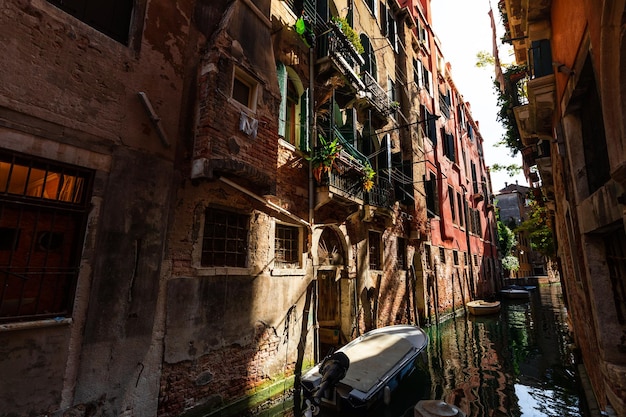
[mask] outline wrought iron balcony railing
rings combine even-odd
[[[369,72],[366,71],[361,74],[365,87],[365,93],[368,100],[379,112],[385,116],[388,116],[394,110],[388,94],[378,83],[375,79]]]
[[[331,21],[322,25],[318,25],[323,30],[320,34],[317,40],[318,48],[318,58],[328,57],[333,63],[336,68],[345,76],[359,89],[365,88],[363,83],[358,75],[361,67],[365,62],[352,43],[344,33],[338,23]]]
[[[366,202],[370,205],[378,207],[391,208],[394,203],[394,189],[392,183],[388,179],[381,177],[377,177],[375,181],[374,187],[367,193],[366,198]]]

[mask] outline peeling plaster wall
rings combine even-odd
[[[71,323],[52,326],[40,321],[20,331],[3,329],[0,333],[0,344],[7,353],[0,360],[0,374],[13,376],[12,388],[0,392],[0,410],[17,415],[41,415],[66,410],[73,412],[97,411],[103,415],[156,415],[159,388],[158,373],[160,363],[161,267],[169,220],[170,200],[175,178],[174,159],[180,140],[181,118],[185,118],[184,77],[195,65],[188,54],[196,48],[195,40],[202,38],[191,27],[194,1],[167,2],[136,1],[129,45],[121,44],[43,0],[21,1],[4,1],[0,17],[0,48],[3,58],[0,70],[0,147],[94,169],[96,178]],[[164,145],[137,95],[140,91],[147,94],[171,146]]]

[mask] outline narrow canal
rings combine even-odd
[[[441,399],[457,406],[469,417],[519,417],[579,417],[585,415],[569,344],[566,311],[560,284],[538,286],[527,301],[503,301],[502,310],[497,315],[480,317],[460,316],[428,329],[430,340],[426,362],[423,370],[417,371],[394,393],[391,406],[369,411],[368,416],[405,417],[413,416],[413,406],[421,399]],[[255,415],[269,417],[303,415],[291,400]],[[343,413],[320,412],[320,416],[333,417],[347,415]]]

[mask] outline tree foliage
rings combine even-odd
[[[538,201],[530,193],[529,203],[530,207],[528,219],[522,222],[518,230],[528,231],[531,249],[549,258],[555,257],[555,247],[551,224],[551,217],[545,205]]]
[[[505,270],[513,272],[518,271],[520,266],[518,258],[512,255],[506,255],[502,260],[502,265]]]
[[[498,82],[494,82],[498,96],[498,102],[499,110],[497,115],[497,119],[503,126],[505,130],[504,135],[498,145],[504,145],[509,149],[511,156],[516,156],[519,151],[523,148],[521,137],[516,121],[513,109],[521,104],[519,99],[525,95],[524,87],[520,87],[519,81],[525,77],[527,70],[526,66],[510,65],[503,72],[505,86],[500,86]]]
[[[497,225],[498,245],[498,249],[500,253],[503,258],[511,254],[512,249],[514,248],[517,243],[516,241],[514,232],[504,223],[498,218]]]
[[[486,67],[495,65],[495,57],[490,53],[486,51],[483,50],[476,53],[476,58],[477,60],[475,66],[479,68],[484,68]]]
[[[511,177],[513,177],[521,172],[523,168],[519,164],[515,164],[503,165],[496,163],[495,163],[491,165],[490,170],[493,171],[506,171],[507,175]]]

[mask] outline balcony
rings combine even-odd
[[[396,108],[385,90],[381,87],[373,76],[368,72],[366,71],[361,74],[361,78],[365,87],[360,90],[357,96],[357,103],[363,108],[370,108],[374,111],[372,116],[376,116],[374,121],[374,127],[376,128],[384,126],[387,122],[389,117]]]
[[[374,187],[366,194],[366,203],[371,206],[383,208],[391,208],[394,203],[394,189],[392,183],[387,179],[377,176]]]
[[[343,207],[348,207],[367,204],[373,207],[388,209],[394,204],[394,197],[393,186],[390,181],[377,175],[374,179],[374,185],[369,192],[364,189],[363,180],[365,168],[370,166],[367,157],[360,152],[348,141],[344,137],[336,127],[333,130],[334,137],[338,138],[343,148],[333,163],[333,169],[322,175],[321,180],[317,186],[317,199],[316,210],[332,201]]]
[[[317,41],[318,45],[318,56],[319,74],[327,73],[332,67],[344,76],[356,90],[361,90],[365,87],[359,76],[360,68],[364,63],[363,59],[341,28],[341,24],[334,21],[316,25],[316,33],[319,33]]]

